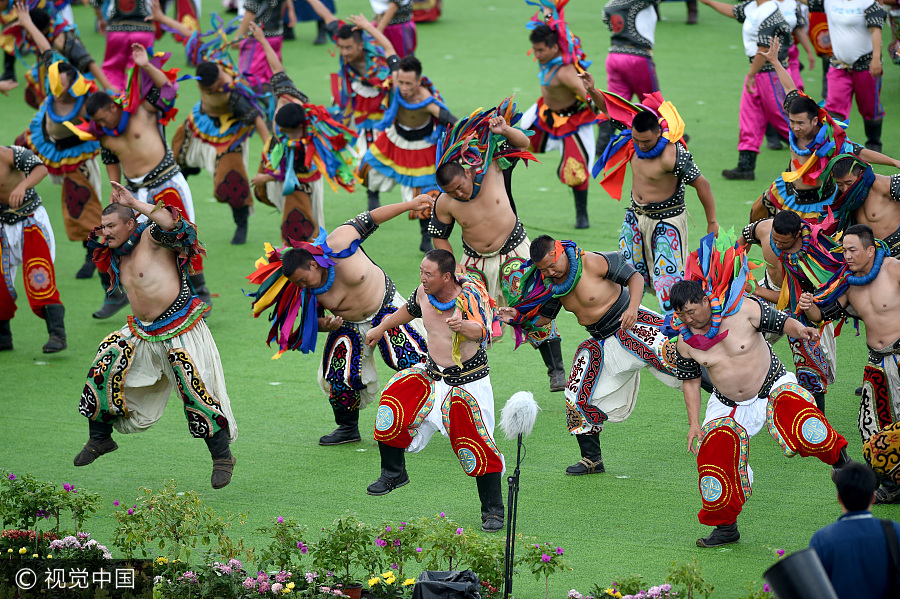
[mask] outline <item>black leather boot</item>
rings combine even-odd
[[[503,529],[504,523],[504,507],[501,488],[501,473],[497,472],[476,477],[476,479],[481,506],[482,522],[482,530],[485,532],[497,532]]]
[[[428,220],[420,219],[419,220],[421,235],[420,251],[425,252],[431,251],[434,248],[432,242],[431,235],[428,230]]]
[[[312,44],[316,45],[324,45],[327,41],[325,25],[324,21],[320,20],[317,23],[317,36]]]
[[[368,208],[369,211],[373,210],[380,207],[380,195],[378,191],[367,190]]]
[[[599,440],[599,433],[583,434],[574,435],[579,445],[582,458],[580,461],[566,469],[566,475],[582,475],[600,473],[605,472]]]
[[[82,242],[86,249],[86,256],[85,261],[76,274],[76,279],[88,279],[92,277],[96,268],[92,258],[93,254],[93,250],[87,247],[87,242]]]
[[[16,59],[14,54],[4,53],[4,70],[0,77],[0,81],[5,81],[7,80],[16,81],[15,68]]]
[[[8,351],[13,349],[13,343],[10,325],[10,321],[6,320],[0,320],[0,351]]]
[[[765,136],[767,144],[767,149],[775,151],[783,149],[782,138],[772,124],[768,122],[766,129]]]
[[[538,349],[547,368],[547,372],[550,379],[550,392],[564,391],[567,381],[566,371],[564,369],[561,348],[561,339],[551,339],[539,345]]]
[[[734,169],[722,170],[722,176],[727,179],[732,180],[755,180],[755,167],[757,156],[756,152],[745,150],[740,150],[738,164]]]
[[[576,217],[575,229],[584,229],[589,228],[589,224],[587,208],[587,198],[588,190],[574,190],[573,188]]]
[[[828,56],[824,57],[820,56],[820,60],[822,65],[822,90],[821,97],[823,102],[827,97],[828,89],[827,76],[830,66],[830,60]]]
[[[596,156],[600,157],[603,153],[608,145],[612,136],[613,129],[611,120],[606,119],[598,123],[597,137],[595,149]]]
[[[290,26],[285,23],[283,26],[283,37],[284,41],[293,41],[297,38],[293,27]]]
[[[329,446],[362,441],[358,428],[359,410],[338,409],[340,410],[334,410],[334,415],[335,421],[338,426],[333,432],[320,438],[319,444],[325,446]]]
[[[847,454],[846,446],[841,449],[837,460],[832,466],[832,470],[831,477],[833,482],[838,472],[843,468],[854,461]]]
[[[881,153],[882,149],[882,142],[881,137],[882,131],[883,119],[878,119],[874,120],[864,120],[864,129],[866,137],[865,147],[872,151]]]
[[[65,327],[64,323],[65,309],[63,304],[54,304],[44,306],[43,312],[46,325],[49,336],[48,342],[42,347],[43,353],[55,353],[63,350],[67,348]]]
[[[698,13],[697,0],[687,0],[686,4],[687,6],[687,15],[686,24],[698,24]]]
[[[99,276],[105,295],[104,303],[100,308],[91,315],[98,319],[106,319],[111,317],[124,307],[128,305],[128,299],[124,291],[120,288],[115,289],[112,293],[106,294],[106,291],[109,287],[111,283],[110,275],[106,272],[100,271]]]
[[[231,242],[232,245],[242,245],[246,243],[248,231],[248,221],[250,210],[250,206],[243,206],[236,209],[233,208],[233,218],[236,225],[236,229]]]
[[[93,462],[99,456],[109,453],[119,448],[111,436],[113,428],[112,424],[99,422],[94,420],[89,420],[89,440],[80,453],[74,459],[74,465],[78,467],[87,465]]]
[[[212,308],[211,294],[206,284],[204,272],[189,275],[190,284],[193,289],[195,294],[208,306]],[[205,315],[209,314],[209,309],[205,314]]]
[[[825,393],[814,393],[813,396],[815,400],[816,407],[824,414],[825,408]]]
[[[229,484],[231,480],[236,459],[230,451],[230,442],[228,428],[223,428],[212,436],[204,439],[210,452],[213,463],[213,467],[211,477],[211,485],[213,489],[219,489]]]
[[[381,474],[378,479],[367,487],[367,494],[377,496],[384,495],[409,483],[408,475],[405,469],[405,449],[393,447],[379,441],[379,448],[381,459]]]
[[[736,522],[728,525],[720,525],[716,526],[712,533],[708,537],[697,539],[696,543],[698,547],[711,548],[733,543],[739,541],[740,535]]]

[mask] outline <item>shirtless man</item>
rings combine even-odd
[[[0,282],[0,351],[13,350],[10,322],[16,311],[15,277],[19,265],[23,265],[23,277],[25,292],[32,311],[45,320],[50,338],[43,348],[43,353],[55,353],[67,348],[64,320],[65,310],[55,283],[55,242],[49,217],[34,187],[47,175],[47,169],[31,150],[18,146],[2,146],[0,150],[0,242],[0,262],[3,266]]]
[[[249,156],[249,139],[255,129],[265,144],[270,134],[263,117],[248,89],[236,84],[235,75],[216,62],[206,61],[197,65],[196,74],[200,98],[183,124],[176,130],[172,143],[172,150],[182,172],[194,174],[204,167],[214,178],[214,198],[231,207],[236,228],[231,244],[238,245],[245,243],[248,230],[248,219],[253,202],[247,171]],[[223,121],[229,123],[227,127],[222,126]]]
[[[723,317],[717,327],[710,300],[699,281],[684,280],[675,284],[671,290],[674,311],[683,324],[676,346],[677,377],[682,380],[689,425],[686,448],[697,457],[702,508],[698,515],[699,522],[716,528],[707,536],[696,541],[698,547],[715,547],[736,542],[740,539],[736,520],[750,491],[754,473],[747,463],[749,437],[756,435],[767,423],[769,432],[780,444],[786,456],[814,456],[837,469],[848,463],[845,448],[848,442],[835,431],[815,405],[811,394],[797,384],[793,373],[787,372],[764,338],[765,333],[786,334],[793,338],[815,341],[818,337],[817,328],[808,327],[753,296],[745,296],[735,313]],[[701,427],[700,365],[706,368],[714,386]]]
[[[476,480],[481,505],[482,531],[497,532],[503,529],[504,513],[501,485],[503,458],[493,440],[495,420],[493,395],[485,346],[490,336],[491,302],[484,287],[478,282],[467,277],[456,277],[456,262],[451,252],[435,249],[427,253],[420,266],[420,284],[403,306],[366,335],[366,342],[371,348],[391,329],[421,317],[429,338],[427,362],[402,371],[393,377],[381,395],[374,437],[378,442],[381,458],[381,475],[366,489],[369,495],[383,495],[409,483],[404,454],[421,451],[436,431],[448,437],[465,473]]]
[[[293,248],[281,253],[282,275],[302,290],[301,297],[308,293],[312,307],[299,315],[301,336],[292,348],[307,353],[315,350],[316,332],[329,332],[318,372],[319,387],[328,395],[338,429],[320,438],[319,445],[335,445],[361,441],[358,425],[359,410],[378,398],[379,384],[373,351],[362,343],[368,331],[405,304],[392,280],[358,247],[383,223],[405,212],[423,208],[417,200],[388,205],[361,214],[338,227],[325,238],[312,243],[290,242]],[[417,323],[395,327],[378,338],[379,353],[388,366],[398,371],[423,361],[427,351],[424,329]],[[316,326],[305,323],[305,319],[315,317],[316,309],[321,310]],[[253,312],[258,315],[269,306],[256,302]],[[287,303],[273,298],[276,310]],[[286,292],[297,293],[297,289],[288,284]],[[278,338],[282,352],[289,347]],[[282,317],[276,311],[276,322]]]
[[[518,219],[511,204],[500,162],[513,160],[529,147],[529,140],[523,131],[511,125],[504,116],[497,114],[509,106],[503,105],[498,109],[484,112],[476,118],[480,119],[479,130],[488,129],[492,135],[490,144],[494,147],[492,164],[465,169],[460,161],[473,159],[471,146],[466,142],[466,155],[453,152],[451,156],[440,157],[441,163],[436,172],[437,182],[444,191],[436,202],[429,228],[435,247],[452,252],[452,247],[448,240],[454,224],[460,222],[465,259],[457,265],[458,273],[480,280],[498,305],[505,306],[518,300],[518,279],[524,270],[530,244],[524,227]],[[527,341],[539,350],[547,368],[551,392],[563,391],[566,384],[560,338],[553,322],[544,326],[527,330]],[[457,142],[451,129],[442,140],[441,147],[446,149]],[[532,158],[529,153],[522,158]]]
[[[404,202],[424,193],[436,197],[439,192],[435,179],[437,128],[453,124],[457,120],[448,110],[439,94],[428,79],[422,77],[422,65],[415,56],[407,56],[395,64],[391,57],[396,54],[386,37],[371,25],[366,23],[365,28],[385,48],[391,68],[392,86],[391,106],[385,111],[385,118],[374,127],[382,131],[367,150],[359,165],[358,174],[369,191],[369,206],[379,205],[380,200],[371,194],[390,191],[397,182],[401,185],[401,196]],[[432,248],[431,236],[428,231],[429,210],[420,213],[421,251],[426,252]],[[355,21],[361,28],[364,23]]]
[[[836,299],[832,295],[827,302],[817,299],[814,305],[812,294],[804,294],[799,305],[813,321],[838,320],[849,315],[857,317],[864,322],[869,359],[864,371],[862,395],[859,418],[859,428],[864,444],[864,455],[878,474],[886,477],[876,493],[876,503],[900,503],[900,481],[895,468],[897,461],[889,456],[896,455],[896,446],[875,451],[869,447],[869,441],[881,431],[895,424],[900,413],[900,376],[897,369],[900,364],[900,320],[896,317],[900,309],[900,261],[890,256],[882,243],[877,241],[871,228],[863,223],[846,228],[843,238],[844,259],[848,270],[846,281]]]
[[[618,252],[584,252],[571,241],[557,241],[544,234],[531,243],[530,254],[534,267],[523,276],[521,294],[525,298],[539,281],[550,291],[532,306],[520,305],[499,310],[504,321],[516,325],[528,322],[534,325],[546,325],[565,307],[592,336],[578,346],[565,392],[568,430],[578,441],[582,459],[565,470],[567,475],[581,475],[605,472],[598,436],[606,421],[617,422],[625,420],[634,409],[639,389],[639,372],[646,368],[657,378],[670,387],[679,388],[674,369],[665,361],[664,350],[666,339],[661,330],[663,320],[660,315],[641,306],[643,279]]]
[[[86,113],[93,123],[89,131],[101,144],[101,157],[111,181],[120,182],[123,174],[127,182],[126,186],[140,200],[154,205],[159,201],[179,209],[192,222],[196,222],[191,192],[166,141],[164,127],[168,120],[167,114],[173,108],[177,87],[158,66],[162,64],[155,56],[151,61],[144,46],[133,44],[131,48],[135,67],[143,70],[149,80],[139,92],[143,100],[127,112],[106,93],[93,93],[85,103]],[[202,259],[198,256],[189,282],[206,305],[211,306],[211,299],[202,270]],[[101,309],[94,313],[94,318],[109,318],[127,304],[127,297],[118,290],[109,295]],[[106,290],[111,286],[102,272],[101,279]]]
[[[852,211],[846,225],[865,224],[872,228],[875,238],[883,240],[887,245],[892,257],[900,257],[900,175],[885,176],[874,173],[870,165],[849,154],[835,163],[831,173],[840,195],[835,202]]]
[[[810,177],[807,173],[823,170],[831,159],[842,153],[851,153],[868,163],[885,165],[900,169],[900,161],[866,148],[849,140],[840,126],[835,123],[831,116],[814,101],[796,88],[792,78],[777,59],[780,45],[776,38],[766,52],[760,52],[773,67],[785,91],[784,110],[788,117],[790,132],[791,163],[789,172],[778,177],[768,190],[754,204],[751,210],[751,221],[774,215],[778,210],[791,209],[805,219],[816,220],[824,214],[828,206],[833,206],[833,210],[841,209],[839,205],[833,204],[837,191],[833,181]],[[827,136],[817,141],[821,128],[827,124],[832,125],[834,139]],[[812,156],[815,151],[832,141],[834,146],[824,157]]]
[[[810,224],[804,221],[794,211],[781,211],[772,219],[766,219],[746,226],[737,241],[741,245],[759,244],[765,261],[765,275],[754,291],[755,295],[776,307],[787,308],[789,314],[799,314],[798,301],[802,292],[810,292],[825,285],[833,274],[839,271],[842,265],[841,261],[830,254],[829,247],[822,247],[817,238],[812,237]],[[825,396],[829,384],[834,384],[837,364],[833,325],[829,324],[820,332],[821,338],[811,343],[805,339],[788,337],[799,384],[812,394],[820,411],[825,412]],[[781,336],[769,335],[765,339],[773,345]],[[804,325],[810,324],[804,314],[796,317]]]
[[[536,131],[530,140],[533,151],[539,153],[558,149],[561,153],[561,160],[557,170],[558,177],[562,183],[572,188],[574,195],[576,218],[575,229],[588,228],[587,198],[591,166],[594,160],[595,140],[593,127],[596,117],[583,97],[583,87],[576,74],[591,64],[584,59],[583,53],[566,62],[561,45],[567,41],[560,38],[560,33],[569,34],[561,15],[557,21],[548,14],[544,16],[553,26],[542,23],[533,27],[529,38],[532,44],[533,53],[539,64],[538,76],[541,86],[541,97],[523,116],[521,126]]]
[[[182,400],[190,434],[205,441],[213,461],[211,485],[216,490],[230,483],[235,460],[228,446],[237,438],[238,432],[231,409],[220,358],[215,342],[202,316],[206,306],[190,289],[187,279],[190,257],[203,251],[197,240],[196,228],[174,207],[159,209],[138,199],[114,180],[111,202],[102,213],[102,226],[95,231],[90,240],[98,267],[108,272],[115,286],[125,288],[134,314],[125,326],[104,339],[90,368],[78,411],[89,420],[89,441],[74,460],[74,466],[86,466],[100,456],[119,448],[112,437],[113,426],[122,434],[143,432],[160,419],[173,389],[177,389]],[[147,219],[139,223],[135,212]]]

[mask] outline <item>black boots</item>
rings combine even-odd
[[[379,448],[381,459],[381,474],[378,479],[367,487],[367,494],[377,496],[384,495],[409,483],[408,475],[405,469],[405,449],[393,447],[379,441]]]
[[[312,44],[316,45],[324,45],[327,41],[325,25],[324,21],[320,20],[317,23],[317,36]]]
[[[103,304],[100,309],[94,312],[92,316],[98,319],[106,319],[111,317],[124,307],[128,305],[128,299],[122,288],[117,288],[110,294],[106,294]],[[104,294],[111,284],[110,274],[100,271],[99,276],[104,292]]]
[[[591,434],[579,434],[575,436],[580,448],[582,458],[580,461],[566,469],[566,474],[575,476],[605,472],[599,440],[599,433]]]
[[[476,477],[478,492],[481,504],[482,524],[482,530],[485,532],[497,532],[503,529],[504,523],[504,508],[501,489],[501,473],[497,472]]]
[[[111,424],[106,424],[93,420],[89,420],[89,440],[82,450],[74,459],[74,465],[78,467],[87,465],[93,462],[99,456],[109,453],[119,448],[111,436],[113,428]]]
[[[881,153],[882,149],[882,145],[881,138],[883,119],[878,119],[876,120],[864,120],[864,129],[866,137],[865,147],[872,151]]]
[[[213,468],[211,476],[211,485],[213,489],[218,489],[222,488],[230,483],[236,459],[230,452],[230,443],[228,429],[224,427],[211,437],[204,438],[211,455],[213,463]]]
[[[756,152],[745,150],[740,150],[739,155],[738,165],[733,169],[722,171],[722,176],[727,179],[732,180],[755,180],[755,167],[757,156]]]
[[[687,15],[686,24],[698,24],[698,13],[697,0],[687,0],[686,4],[687,6]]]
[[[358,428],[359,410],[338,409],[340,410],[334,410],[334,417],[338,427],[331,433],[320,438],[319,444],[325,446],[329,446],[362,441]]]
[[[598,158],[603,154],[611,139],[613,131],[612,121],[607,119],[598,123],[596,146],[595,147],[595,154]]]
[[[875,499],[874,503],[879,505],[886,504],[896,504],[900,503],[900,486],[890,480],[884,479],[875,493]]]
[[[547,372],[550,379],[550,392],[564,391],[567,383],[566,372],[564,368],[561,350],[561,339],[551,339],[539,345],[538,349],[547,368]]]
[[[0,320],[0,351],[8,351],[13,349],[12,334],[11,335],[10,321],[6,320]]]
[[[43,353],[54,353],[67,349],[66,334],[64,323],[65,307],[61,304],[45,305],[43,311],[49,337],[48,341],[43,347]]]
[[[206,284],[205,275],[201,272],[189,276],[190,284],[195,294],[211,309],[212,307],[211,294]],[[209,310],[205,313],[208,314]]]
[[[844,467],[848,465],[853,462],[849,457],[845,446],[841,449],[837,460],[832,466],[831,478],[833,482],[837,473]]]
[[[421,234],[421,242],[419,247],[420,251],[427,253],[433,249],[431,235],[428,230],[429,220],[419,219],[419,222]]]
[[[76,274],[76,279],[88,279],[92,277],[96,268],[92,258],[93,254],[93,250],[87,247],[87,243],[83,242],[86,249],[86,256],[85,261]]]
[[[380,195],[378,191],[367,190],[368,208],[366,208],[370,211],[380,207]]]
[[[236,229],[231,242],[232,245],[241,245],[246,243],[248,231],[248,219],[250,211],[250,206],[243,206],[236,209],[233,208],[233,218],[236,225]]]
[[[589,223],[587,209],[587,198],[588,190],[577,190],[573,189],[575,206],[576,218],[575,229],[585,229],[590,227]]]
[[[4,53],[4,70],[0,77],[0,81],[5,81],[7,80],[16,81],[15,68],[16,59],[14,54]]]
[[[768,123],[766,128],[765,137],[767,144],[767,148],[774,151],[783,150],[782,138],[772,124]]]
[[[711,548],[733,543],[739,541],[740,535],[736,522],[728,525],[717,525],[711,534],[704,538],[697,539],[696,543],[698,547]]]
[[[816,407],[824,414],[825,408],[825,393],[814,393],[813,396],[815,400]]]

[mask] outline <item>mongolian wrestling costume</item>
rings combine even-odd
[[[520,150],[509,144],[505,137],[491,133],[489,124],[492,117],[503,116],[509,126],[515,127],[521,116],[511,98],[507,98],[499,107],[484,111],[479,110],[461,120],[442,134],[437,150],[438,168],[445,163],[454,162],[475,170],[472,199],[477,198],[486,169],[496,160],[501,172],[511,168],[517,160],[536,160],[528,150]],[[529,254],[530,243],[523,225],[518,220],[502,247],[493,253],[481,254],[469,246],[463,237],[462,243],[465,257],[460,263],[464,266],[468,277],[479,280],[499,306],[515,305],[521,300],[519,285]],[[551,378],[555,372],[560,391],[565,384],[565,376],[559,335],[554,321],[538,328],[527,324],[524,328],[528,342],[540,351]],[[446,224],[440,221],[433,211],[429,224],[429,233],[433,238],[449,239],[454,223]],[[523,340],[520,328],[516,328],[516,348]],[[499,332],[499,319],[495,319],[494,328]]]
[[[128,70],[134,67],[131,49],[132,43],[138,43],[150,50],[155,40],[155,29],[153,24],[145,20],[153,14],[149,4],[150,0],[110,0],[104,16],[108,24],[106,38],[106,49],[102,70],[113,87],[123,91],[126,87]],[[91,6],[101,11],[105,3],[100,0],[91,0]]]
[[[612,119],[628,128],[635,114],[642,110],[649,110],[658,116],[662,133],[656,147],[644,153],[632,139],[630,128],[625,129],[614,137],[591,171],[595,177],[603,170],[601,184],[612,197],[621,200],[624,180],[628,164],[635,154],[640,159],[654,159],[661,155],[668,144],[675,144],[676,158],[672,173],[677,179],[676,190],[670,198],[656,203],[638,203],[632,195],[631,205],[626,211],[619,239],[620,252],[634,269],[642,275],[646,288],[655,294],[663,311],[670,315],[669,289],[682,278],[688,253],[687,212],[685,202],[685,186],[696,180],[701,174],[683,140],[684,123],[674,106],[657,92],[645,96],[643,104],[634,105],[613,94],[602,92],[606,99],[607,109]]]
[[[585,327],[591,337],[580,344],[576,351],[571,372],[565,392],[567,429],[578,441],[582,457],[579,462],[567,468],[566,474],[579,475],[605,472],[598,435],[606,422],[622,422],[633,412],[639,391],[641,370],[647,368],[660,381],[673,388],[680,388],[680,384],[674,377],[676,371],[665,354],[674,352],[674,347],[662,333],[663,318],[658,314],[641,306],[634,326],[626,331],[621,330],[621,317],[628,307],[630,300],[628,281],[636,272],[620,252],[597,253],[609,263],[606,279],[621,286],[618,298],[602,318],[592,325]],[[562,308],[560,299],[572,291],[581,279],[583,251],[571,241],[558,241],[552,257],[555,261],[564,252],[569,260],[570,270],[566,281],[557,285],[547,279],[531,264],[521,280],[521,303],[513,306],[519,312],[515,326],[542,317],[554,319]]]
[[[633,96],[640,99],[649,94],[660,91],[653,59],[653,49],[657,19],[655,8],[658,0],[610,0],[603,9],[603,19],[611,33],[611,45],[606,59],[607,83],[608,91],[630,101]]]
[[[370,214],[365,212],[343,224],[353,227],[361,236],[346,249],[336,252],[327,246],[324,229],[313,243],[290,240],[287,247],[277,251],[267,245],[267,256],[257,262],[257,270],[247,278],[260,288],[252,294],[254,318],[273,306],[272,323],[267,339],[268,344],[275,340],[279,348],[278,357],[287,350],[298,350],[307,354],[315,351],[319,318],[324,316],[324,308],[319,306],[317,297],[330,289],[334,281],[336,261],[353,255],[377,227]],[[359,322],[344,322],[339,329],[329,332],[318,372],[319,385],[329,398],[338,425],[347,426],[358,423],[359,410],[378,398],[379,384],[375,364],[375,353],[365,342],[366,333],[403,305],[405,301],[397,292],[393,281],[385,274],[385,288],[381,306],[374,314]],[[427,353],[426,336],[420,320],[386,331],[378,344],[378,350],[385,364],[397,372],[423,362]],[[293,247],[302,248],[310,252],[319,265],[330,270],[324,287],[306,289],[290,283],[281,268],[281,255]]]
[[[385,13],[392,2],[397,6],[396,12],[384,30],[384,34],[391,43],[400,58],[413,54],[417,45],[417,38],[415,22],[413,20],[413,9],[411,0],[369,0],[374,13],[379,16]]]
[[[776,306],[779,311],[789,307],[788,312],[805,326],[812,326],[797,304],[803,292],[813,292],[826,284],[844,264],[830,252],[836,245],[828,235],[837,223],[832,219],[827,219],[821,224],[811,224],[804,221],[801,228],[802,246],[795,254],[780,250],[770,236],[770,247],[778,259],[784,274],[784,281],[772,281],[767,274],[759,286],[782,294]],[[819,409],[824,413],[826,388],[835,381],[837,363],[834,327],[829,323],[820,330],[820,339],[814,342],[807,340],[788,337],[794,361],[797,379],[800,385],[812,394]],[[745,227],[742,234],[747,244],[760,243],[754,233],[758,221]],[[765,337],[773,345],[781,335],[770,334]]]
[[[804,88],[804,83],[801,75],[799,59],[799,51],[794,36],[798,30],[805,32],[809,24],[807,19],[801,7],[804,5],[796,0],[777,0],[779,6],[779,10],[792,33],[789,39],[790,43],[788,50],[788,65],[787,69],[796,87],[802,91]]]
[[[864,371],[858,426],[863,442],[863,451],[865,459],[882,480],[878,494],[884,494],[890,503],[897,502],[900,497],[900,463],[897,458],[900,453],[900,339],[892,344],[880,349],[869,346],[869,359]],[[876,239],[876,254],[872,268],[866,275],[854,276],[846,266],[822,289],[815,296],[815,302],[822,312],[823,321],[840,321],[847,317],[856,318],[856,313],[851,306],[843,308],[838,300],[851,286],[864,286],[874,281],[880,271],[885,257],[891,254],[884,241]]]
[[[19,265],[23,266],[24,289],[30,306],[34,313],[45,320],[50,339],[43,349],[45,353],[57,352],[66,348],[66,334],[64,324],[65,311],[55,281],[55,242],[50,220],[39,196],[33,188],[28,188],[25,193],[22,205],[16,208],[0,203],[0,269],[3,279],[0,289],[0,350],[11,350],[13,346],[9,322],[15,314],[17,293],[14,282]],[[13,154],[13,168],[27,175],[42,163],[31,150],[18,146],[11,146]]]
[[[857,181],[845,192],[836,198],[833,204],[841,208],[835,211],[835,216],[839,222],[837,230],[842,231],[856,223],[855,213],[862,208],[868,196],[869,190],[876,179],[872,166],[852,154],[843,154],[835,157],[828,165],[831,166],[838,161],[847,158],[851,159],[864,169]],[[882,240],[889,249],[890,257],[897,258],[900,254],[900,228]],[[890,176],[890,197],[892,201],[900,202],[900,175],[895,175]],[[827,168],[822,178],[827,180],[831,169]]]
[[[282,13],[285,0],[244,0],[242,5],[244,11],[249,11],[255,13],[255,21],[262,30],[266,38],[276,55],[281,59],[281,51],[283,44],[283,31],[284,25]],[[241,41],[239,55],[239,71],[243,74],[253,87],[259,89],[263,86],[269,84],[274,74],[262,47],[253,37],[247,37]]]
[[[94,228],[100,225],[101,213],[101,176],[99,166],[100,144],[95,140],[83,140],[63,126],[64,121],[83,121],[81,114],[85,99],[91,91],[96,91],[96,86],[80,74],[67,90],[63,92],[59,74],[59,62],[45,65],[43,55],[41,65],[50,93],[43,102],[28,128],[17,141],[35,153],[47,168],[52,182],[61,186],[62,211],[66,233],[69,240],[86,244],[89,235]],[[75,99],[74,105],[64,114],[58,114],[54,105],[55,100],[65,95]],[[77,276],[82,279],[92,276],[94,268],[91,258],[92,251],[88,249],[87,260]]]
[[[806,158],[805,163],[793,158],[791,166],[794,170],[782,173],[759,199],[751,210],[751,216],[772,216],[780,210],[792,210],[805,220],[815,221],[824,216],[830,206],[836,213],[842,207],[835,203],[837,188],[833,181],[821,175],[834,157],[844,153],[859,154],[863,147],[848,140],[842,124],[835,121],[824,108],[819,108],[818,118],[821,126],[813,142],[805,148],[800,148],[793,132],[788,133],[793,154]],[[789,114],[791,105],[796,98],[809,96],[794,89],[785,97],[783,105],[785,114]],[[794,185],[798,180],[810,188],[800,189]]]
[[[189,289],[188,274],[194,255],[205,253],[197,239],[196,228],[176,208],[165,206],[175,219],[174,230],[168,231],[149,221],[141,222],[129,240],[119,248],[111,249],[96,230],[89,241],[98,268],[109,274],[114,289],[119,287],[119,261],[135,249],[147,227],[154,242],[175,253],[181,276],[181,289],[174,303],[152,322],[144,322],[129,314],[127,325],[103,339],[88,374],[78,411],[89,420],[91,440],[76,460],[76,466],[85,465],[100,455],[117,448],[111,437],[113,427],[122,434],[143,432],[159,420],[173,390],[177,389],[182,401],[190,435],[206,440],[214,461],[214,479],[216,469],[227,469],[230,475],[234,462],[227,445],[237,439],[238,432],[227,393],[220,357],[214,340],[203,318],[206,305]]]
[[[828,465],[838,465],[845,456],[846,440],[834,430],[816,406],[812,395],[798,384],[793,373],[787,372],[769,344],[770,365],[763,384],[755,398],[738,402],[725,397],[715,387],[709,399],[702,425],[699,451],[697,460],[702,508],[697,516],[701,524],[736,528],[736,520],[751,492],[753,472],[748,463],[750,437],[755,436],[765,424],[771,436],[778,442],[786,456],[815,456]],[[712,326],[706,334],[696,335],[677,319],[673,321],[673,326],[689,346],[705,351],[722,340],[729,332],[718,333],[723,320],[737,313],[746,299],[758,302],[761,310],[759,332],[783,335],[788,315],[773,308],[766,302],[745,294],[744,288],[749,276],[749,271],[745,248],[727,247],[727,241],[716,241],[711,233],[701,240],[700,248],[690,255],[685,278],[700,282],[712,308]],[[698,362],[676,352],[675,361],[678,378],[684,381],[700,378],[701,370]]]
[[[455,308],[465,320],[481,325],[480,347],[472,358],[462,362],[459,348],[464,339],[460,333],[453,333],[453,366],[445,368],[438,366],[429,356],[426,362],[401,371],[392,377],[382,393],[376,420],[374,437],[381,452],[381,477],[367,489],[369,494],[382,495],[409,482],[405,467],[404,452],[416,453],[422,450],[436,431],[450,439],[451,445],[465,473],[476,478],[481,501],[483,529],[498,530],[502,525],[504,512],[500,487],[500,476],[504,469],[504,460],[493,439],[495,421],[493,391],[490,383],[488,358],[485,348],[490,338],[493,302],[480,282],[463,276],[458,281],[462,288],[459,295],[445,305],[428,295],[430,305],[421,306],[416,288],[405,304],[412,317],[422,317],[422,309],[441,312]]]
[[[560,111],[550,110],[542,97],[524,113],[520,126],[532,129],[535,133],[531,140],[531,147],[536,154],[556,150],[561,151],[561,159],[557,171],[560,181],[574,190],[576,199],[576,211],[582,202],[586,213],[587,192],[590,179],[589,172],[595,156],[595,142],[593,125],[598,118],[586,100],[579,97],[572,106]],[[557,33],[562,55],[541,66],[538,77],[542,86],[548,86],[562,66],[572,64],[578,71],[585,71],[592,63],[586,58],[579,39],[571,31],[564,18],[563,9],[568,0],[539,0],[540,6],[550,8],[553,13],[545,19],[541,12],[534,15],[527,25],[530,30],[540,24],[545,24]],[[526,0],[529,5],[537,3]]]
[[[302,104],[306,114],[305,136],[298,139],[289,138],[275,123],[273,135],[264,146],[259,172],[272,176],[275,180],[254,187],[257,199],[278,209],[282,214],[281,236],[285,242],[313,240],[324,225],[324,178],[335,192],[339,187],[353,193],[355,182],[353,175],[351,149],[356,138],[352,131],[334,119],[324,107],[311,104]],[[273,89],[278,90],[283,86],[296,90],[286,76],[281,81],[280,73],[272,78]]]

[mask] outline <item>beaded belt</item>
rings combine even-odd
[[[900,340],[896,340],[893,344],[881,349],[875,349],[870,346],[867,346],[869,351],[869,363],[874,364],[878,364],[884,356],[893,355],[900,355]]]
[[[475,355],[471,358],[463,363],[462,368],[455,366],[449,367],[442,370],[440,368],[429,355],[426,361],[425,367],[428,374],[435,381],[443,379],[448,384],[452,386],[458,386],[484,378],[489,375],[489,366],[486,352],[483,348],[479,348]]]
[[[36,209],[42,205],[42,201],[40,197],[33,188],[27,188],[25,194],[25,200],[23,204],[17,208],[13,208],[7,205],[0,205],[0,223],[7,224],[14,224],[24,220],[30,216],[32,216]]]
[[[172,178],[180,172],[180,169],[176,163],[174,155],[171,149],[167,146],[165,155],[162,161],[146,175],[144,179],[140,184],[127,179],[126,188],[133,193],[143,188],[152,188]]]
[[[593,338],[600,340],[608,338],[614,335],[621,328],[621,316],[627,308],[630,301],[630,294],[627,288],[623,287],[617,300],[597,322],[584,328],[590,333]]]
[[[767,397],[776,380],[787,374],[784,366],[777,357],[769,345],[770,355],[770,366],[765,379],[756,397]],[[717,388],[713,385],[713,392],[716,398],[723,404],[732,408],[737,407],[740,403],[729,399],[721,394]]]
[[[501,248],[495,252],[485,253],[480,253],[472,248],[463,240],[463,249],[465,255],[474,258],[487,258],[499,255],[505,255],[510,253],[523,242],[525,241],[527,234],[525,228],[518,219],[513,230]]]
[[[685,212],[686,207],[684,200],[684,185],[679,185],[679,192],[670,198],[659,202],[644,204],[637,203],[632,196],[630,208],[635,214],[658,220],[675,217]]]

